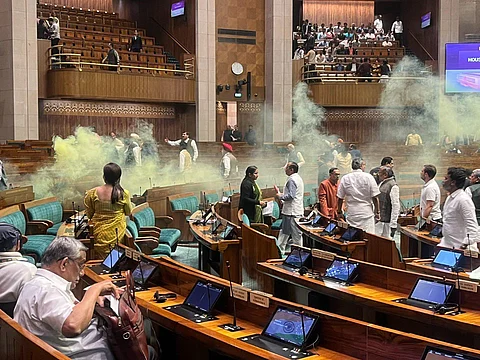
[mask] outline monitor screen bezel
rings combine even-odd
[[[200,280],[197,280],[195,284],[192,288],[187,296],[184,301],[183,304],[189,307],[206,313],[210,313],[214,308],[216,304],[219,300],[223,294],[225,290],[225,287],[209,282],[204,281]],[[193,291],[198,284],[202,284],[207,285],[207,283],[211,285],[210,286],[220,290],[220,294],[218,295],[217,299],[210,303],[210,309],[208,310],[204,310],[194,305],[193,305],[188,301],[193,292]]]
[[[441,224],[436,224],[429,233],[430,236],[435,237],[441,237],[441,235],[443,231],[443,225]],[[440,229],[439,233],[435,235],[434,232],[436,229]]]
[[[327,274],[327,270],[336,262],[334,261],[346,261],[339,258],[334,258],[326,269],[323,278],[326,279],[332,280],[338,282],[343,282],[347,283],[351,282],[353,278],[357,275],[359,266],[358,262],[351,261],[350,259],[345,260],[350,264],[356,264],[355,268],[354,269],[350,274],[347,280],[345,280],[339,279],[331,276],[325,275]]]
[[[441,304],[444,304],[448,302],[448,300],[452,293],[455,286],[454,285],[447,282],[439,281],[421,277],[418,277],[416,281],[414,286],[413,286],[409,295],[408,298],[409,299],[426,303],[436,305],[438,305],[438,303],[428,301],[415,298],[411,297],[416,287],[421,280],[424,280],[431,283],[437,283],[446,284],[450,286],[450,289],[443,303]]]
[[[311,249],[306,248],[299,246],[292,246],[290,254],[287,257],[283,262],[283,265],[296,269],[300,269],[302,266],[306,266],[307,263],[311,257]],[[307,254],[307,256],[305,258],[301,257],[303,261],[302,260],[302,264],[298,267],[292,264],[287,263],[287,261],[290,257],[292,254],[294,250],[306,252]]]
[[[438,351],[443,353],[446,355],[450,356],[450,357],[458,355],[462,357],[458,359],[465,360],[480,360],[480,357],[475,357],[468,355],[463,354],[449,350],[446,350],[439,348],[427,345],[422,356],[421,360],[426,360],[428,353],[432,350]],[[456,359],[452,358],[450,358],[454,360]]]
[[[267,323],[262,332],[262,336],[273,339],[276,341],[279,341],[296,346],[302,347],[312,334],[317,326],[319,320],[319,316],[310,312],[293,308],[291,308],[284,306],[277,306],[277,307],[270,317]],[[277,338],[266,333],[266,331],[272,321],[279,310],[286,310],[292,312],[298,312],[300,317],[300,311],[304,311],[304,315],[314,319],[314,321],[309,331],[305,335],[303,343],[299,345],[297,343]]]
[[[102,262],[102,266],[105,266],[110,271],[111,271],[117,267],[121,260],[125,255],[125,250],[120,247],[114,246],[109,253],[104,259]],[[120,253],[120,257],[119,255],[118,259],[111,267],[105,264],[105,261],[109,258],[111,254],[114,250],[116,250]]]
[[[147,261],[140,261],[132,272],[132,277],[136,284],[141,286],[145,286],[149,281],[158,269],[158,265]],[[153,271],[145,278],[143,284],[135,281],[135,278],[133,274],[138,268],[140,271],[140,264],[142,264],[153,265],[154,267]],[[142,271],[143,273],[143,268]]]
[[[358,237],[358,233],[362,230],[354,227],[351,227],[349,226],[342,235],[340,239],[344,241],[354,241],[356,240],[355,237]],[[354,231],[353,235],[350,240],[344,238],[345,233],[349,232],[347,231]]]
[[[457,268],[464,254],[457,251],[453,251],[449,249],[440,249],[433,260],[432,259],[432,264],[435,264],[443,266],[448,266],[451,268]],[[459,256],[455,264],[452,266],[440,263],[439,263],[435,261],[441,252],[455,253],[460,255]]]

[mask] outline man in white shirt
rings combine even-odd
[[[421,191],[420,202],[420,216],[428,221],[430,220],[439,221],[442,219],[442,216],[440,208],[440,202],[441,196],[439,187],[437,183],[434,179],[437,171],[435,165],[424,165],[424,166],[420,174],[421,179],[424,181],[424,184]]]
[[[198,151],[197,146],[195,140],[189,138],[189,133],[183,131],[181,139],[175,141],[171,141],[167,138],[165,138],[165,142],[172,146],[180,146],[181,150],[179,156],[179,169],[182,173],[185,169],[185,163],[187,155],[184,150],[190,155],[192,161],[195,163],[198,157]]]
[[[375,233],[375,220],[380,220],[379,201],[378,196],[380,192],[373,176],[361,170],[362,163],[361,159],[356,158],[352,160],[352,172],[343,176],[340,182],[337,193],[338,201],[338,219],[345,218],[342,209],[344,199],[346,201],[347,213],[347,221],[351,226],[359,228],[370,233]]]
[[[450,194],[445,201],[443,212],[443,226],[442,231],[443,237],[438,246],[457,249],[467,249],[478,252],[477,242],[479,241],[479,227],[477,222],[474,204],[470,196],[466,194],[463,188],[466,178],[466,170],[463,168],[452,167],[447,170],[447,174],[442,184],[443,188]]]
[[[401,47],[402,45],[403,47],[403,23],[397,15],[395,23],[394,21],[391,28],[391,30],[395,38],[395,40],[399,41]]]
[[[25,283],[32,279],[37,270],[36,266],[30,263],[20,254],[21,242],[22,240],[20,231],[12,225],[5,223],[0,223],[0,309],[7,313],[9,316],[13,317],[13,312],[15,304]]]
[[[221,173],[221,174],[224,179],[228,179],[230,177],[234,177],[238,176],[238,162],[236,158],[232,153],[233,149],[231,145],[227,143],[223,143],[222,146]]]
[[[276,192],[276,197],[283,202],[282,215],[283,215],[282,226],[277,241],[277,245],[281,252],[282,256],[285,254],[287,243],[290,236],[292,237],[293,244],[301,246],[302,244],[302,233],[298,226],[295,223],[295,218],[303,217],[304,213],[303,199],[304,191],[304,184],[302,179],[298,173],[299,168],[297,163],[293,162],[288,162],[284,172],[288,177],[287,181],[284,187],[283,193],[280,192],[278,187],[274,185]]]
[[[396,182],[392,168],[387,166],[381,166],[378,172],[378,176],[380,181],[379,187],[380,193],[379,199],[380,205],[380,221],[375,224],[375,233],[380,236],[393,238],[397,228],[397,223],[400,210],[399,188]]]
[[[378,15],[374,21],[374,26],[376,33],[383,33],[383,24],[382,15]]]
[[[472,173],[469,178],[470,182],[470,184],[465,190],[466,193],[471,197],[476,209],[477,222],[480,226],[480,169],[475,169]]]
[[[58,237],[47,248],[42,259],[42,269],[38,270],[34,278],[25,284],[17,302],[14,313],[14,319],[27,330],[35,335],[72,359],[91,360],[115,360],[110,350],[107,342],[106,333],[102,327],[98,327],[97,319],[93,317],[95,304],[99,303],[103,307],[103,296],[109,294],[119,298],[119,289],[109,280],[94,284],[86,291],[81,301],[77,300],[71,291],[79,282],[84,273],[87,248],[80,242],[74,238]]]

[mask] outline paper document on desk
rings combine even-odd
[[[203,216],[203,214],[201,210],[198,210],[194,212],[189,219],[188,222],[193,222],[202,220]]]
[[[105,298],[106,299],[110,301],[110,307],[118,317],[119,315],[119,300],[118,300],[112,295],[106,295]]]
[[[268,201],[266,207],[265,206],[262,210],[262,212],[264,216],[272,216],[273,212],[273,201]]]

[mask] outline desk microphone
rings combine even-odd
[[[302,344],[300,348],[300,351],[303,352],[305,351],[306,342],[306,338],[304,322],[304,310],[302,310],[300,311],[301,319],[302,329],[303,339]]]
[[[300,259],[300,263],[299,274],[303,276],[304,275],[308,273],[308,269],[304,264],[304,262],[302,258],[302,251],[301,253],[300,248],[296,248],[297,251],[299,255]]]
[[[206,283],[207,293],[208,306],[207,313],[207,318],[210,318],[211,314],[211,307],[210,290],[210,283],[208,282]]]
[[[345,282],[345,285],[348,286],[350,285],[349,281],[350,277],[350,271],[349,262],[349,258],[350,254],[347,254],[346,259],[347,274],[347,278]]]
[[[76,218],[75,207],[75,203],[76,202],[72,201],[72,208],[73,212],[72,217],[73,215],[74,229],[74,234],[76,234],[77,230]]]
[[[145,278],[144,277],[142,266],[141,263],[142,265],[142,260],[140,259],[139,263],[138,267],[139,266],[140,273],[142,281],[141,289],[146,290]]]
[[[472,249],[472,245],[471,247],[469,235],[467,232],[468,245],[469,249],[470,263],[470,272],[474,271],[473,270],[473,266]]]
[[[461,309],[461,297],[460,280],[459,273],[462,269],[458,266],[454,268],[454,270],[456,273],[457,278],[458,294],[458,302],[457,313],[459,314],[464,313]]]
[[[150,187],[151,189],[152,187],[152,182],[151,177],[149,177]]]
[[[142,189],[140,185],[139,190],[139,196],[142,196]]]
[[[219,327],[225,330],[227,330],[231,332],[235,332],[241,330],[243,330],[243,328],[237,325],[236,306],[235,297],[233,291],[233,287],[231,279],[230,270],[230,262],[227,260],[225,264],[227,268],[228,277],[230,285],[231,294],[233,303],[233,323],[228,323],[221,325],[219,325]]]
[[[233,195],[232,188],[231,189],[231,185],[229,182],[228,187],[229,185],[229,190],[230,196]]]

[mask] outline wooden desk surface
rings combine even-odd
[[[345,253],[351,253],[353,258],[358,258],[353,255],[357,247],[365,247],[368,243],[365,241],[358,241],[344,242],[339,240],[339,236],[334,237],[334,236],[321,235],[323,228],[315,228],[304,224],[300,224],[296,221],[297,225],[305,235],[332,248],[339,250]],[[363,260],[363,258],[359,260]]]
[[[272,297],[268,308],[258,306],[248,301],[237,300],[238,323],[246,329],[237,334],[226,332],[216,326],[232,321],[232,300],[228,297],[228,304],[219,301],[217,315],[220,319],[210,323],[198,324],[179,317],[162,308],[169,305],[180,303],[199,278],[223,286],[228,286],[228,282],[215,276],[204,273],[167,257],[155,259],[142,255],[148,261],[159,264],[157,275],[151,280],[158,285],[146,292],[137,293],[139,305],[145,313],[164,328],[169,329],[182,339],[174,350],[194,352],[188,356],[177,355],[178,359],[201,359],[198,349],[199,343],[210,349],[216,349],[221,353],[240,359],[284,359],[266,351],[236,340],[236,337],[260,332],[278,305],[307,310],[318,315],[320,325],[318,333],[322,347],[315,347],[316,356],[310,358],[321,359],[369,359],[420,360],[426,345],[444,348],[479,357],[480,351],[400,331],[393,330],[363,321],[357,320]],[[159,305],[153,301],[153,293],[157,289],[178,293],[178,298]],[[87,268],[85,272],[85,279],[88,284],[102,280],[102,276],[97,275]],[[190,344],[186,348],[183,344]]]
[[[440,242],[441,238],[435,238],[428,235],[430,231],[417,231],[414,226],[410,225],[408,226],[404,226],[400,227],[400,231],[401,233],[406,235],[411,238],[422,242],[432,246],[437,246]]]
[[[347,287],[333,282],[316,279],[306,276],[301,276],[297,273],[286,270],[277,263],[262,262],[258,264],[258,270],[266,274],[286,282],[306,288],[336,298],[353,302],[357,305],[363,305],[382,313],[393,314],[403,317],[422,322],[431,326],[437,326],[460,330],[473,334],[480,332],[480,310],[473,310],[462,305],[462,309],[467,312],[454,316],[435,314],[432,310],[428,310],[419,308],[405,304],[395,302],[396,299],[408,297],[409,292],[390,288],[384,288],[374,285],[360,282],[356,282],[354,286]],[[397,277],[396,281],[401,281],[402,273],[408,273],[397,269],[390,269],[398,273],[390,272],[390,277]],[[465,296],[462,291],[462,298]]]
[[[210,231],[211,229],[211,225],[197,225],[191,222],[190,223],[190,228],[196,240],[200,242],[211,250],[218,251],[224,251],[231,245],[237,245],[240,243],[240,239],[236,239],[228,240],[218,239],[218,235],[212,235]]]
[[[211,348],[234,357],[241,359],[285,359],[285,358],[255,346],[245,343],[237,338],[250,335],[260,334],[263,328],[251,322],[237,318],[237,324],[245,329],[235,332],[230,332],[219,327],[219,325],[232,322],[232,316],[224,313],[215,312],[214,314],[218,319],[202,323],[196,323],[165,309],[165,307],[182,304],[186,298],[178,293],[176,299],[169,299],[164,303],[156,303],[154,296],[154,292],[164,293],[172,291],[160,286],[154,286],[145,291],[135,292],[137,303],[144,313],[148,317],[163,327],[178,334],[197,339],[203,343],[209,344]],[[340,359],[352,360],[357,358],[353,357],[328,349],[321,347],[315,347],[312,351],[315,355],[308,358],[309,359],[329,360]],[[96,275],[88,266],[85,271],[85,276],[96,282],[106,279],[110,279],[108,275]]]

